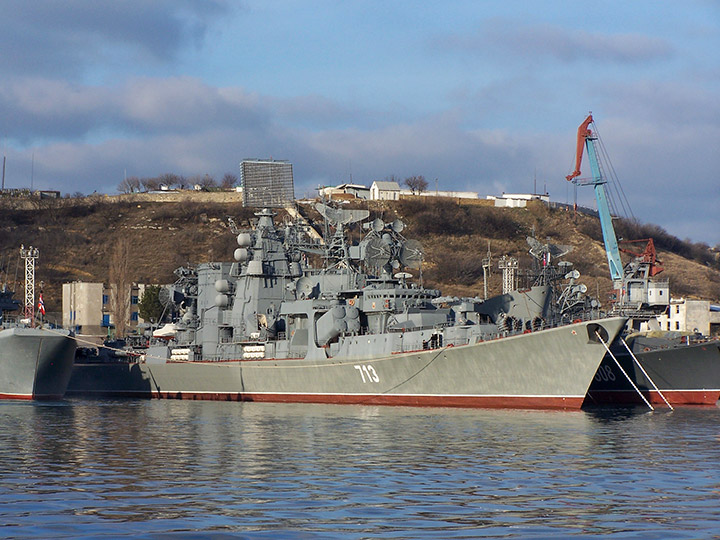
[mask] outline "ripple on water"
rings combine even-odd
[[[197,533],[231,533],[248,537],[335,538],[340,535],[359,538],[569,537],[573,536],[693,538],[711,536],[720,523],[720,483],[715,476],[720,460],[720,410],[711,408],[649,413],[639,410],[599,410],[584,412],[506,411],[169,401],[77,400],[46,404],[0,404],[0,517],[2,536],[38,538],[177,535]]]

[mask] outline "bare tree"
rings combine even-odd
[[[159,189],[160,185],[160,179],[152,177],[154,178],[143,178],[141,181],[142,186],[144,187],[146,191],[154,191]]]
[[[405,179],[404,184],[411,190],[414,195],[419,194],[426,190],[428,186],[428,183],[422,175],[415,175],[409,177]]]
[[[181,187],[182,178],[178,175],[173,173],[166,173],[158,176],[158,181],[162,184],[166,185],[169,188],[177,187]]]
[[[118,191],[122,193],[132,193],[140,191],[140,179],[136,177],[132,176],[124,179],[118,186]]]
[[[128,184],[128,180],[126,177],[124,180],[120,182],[117,188],[118,192],[127,194],[128,193],[132,193],[132,190]]]
[[[205,191],[209,191],[213,189],[213,188],[217,188],[217,184],[215,180],[212,176],[206,174],[204,175],[197,175],[191,178],[190,181],[191,185],[199,185],[201,189]]]
[[[125,337],[130,311],[130,297],[132,281],[131,279],[130,256],[130,242],[125,236],[118,240],[113,249],[110,258],[109,279],[111,291],[111,310],[114,321],[116,333],[116,337]]]
[[[221,188],[225,190],[229,190],[233,188],[237,185],[238,180],[237,176],[230,173],[226,173],[223,178],[221,182]]]

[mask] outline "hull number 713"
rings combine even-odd
[[[360,372],[362,379],[363,383],[369,382],[373,382],[377,383],[380,379],[376,371],[372,365],[354,365],[354,368]]]

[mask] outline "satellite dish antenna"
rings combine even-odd
[[[405,242],[400,249],[399,259],[402,265],[411,268],[420,268],[424,255],[421,243],[416,240],[412,239]]]
[[[399,234],[400,233],[404,230],[405,226],[404,222],[399,219],[395,219],[397,220],[394,220],[391,226],[392,226],[393,231]]]
[[[376,218],[372,223],[372,227],[375,232],[379,232],[383,230],[385,226],[385,223],[380,218]]]
[[[329,221],[334,224],[348,225],[348,224],[362,221],[368,218],[370,214],[368,210],[356,209],[337,209],[321,203],[316,203],[315,206],[319,213]]]
[[[299,297],[308,297],[311,293],[313,289],[313,283],[308,277],[302,277],[296,281],[296,295]]]
[[[164,308],[168,308],[172,306],[179,306],[185,301],[186,297],[184,294],[170,286],[164,286],[160,288],[158,295],[158,300]]]
[[[565,255],[573,250],[573,246],[569,245],[565,245],[547,244],[551,256],[555,259],[559,258]]]
[[[365,245],[365,253],[364,260],[370,267],[378,268],[382,267],[389,262],[391,255],[391,248],[380,238],[374,237],[369,239]]]
[[[580,276],[580,272],[577,270],[572,270],[565,275],[565,279],[578,279]]]
[[[163,307],[168,307],[172,305],[173,301],[171,291],[166,287],[161,287],[158,293],[158,300]]]
[[[573,246],[565,245],[557,245],[549,243],[543,244],[533,237],[526,237],[527,242],[531,247],[530,254],[537,259],[542,259],[545,254],[549,254],[553,259],[557,259],[572,251]]]

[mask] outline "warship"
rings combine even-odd
[[[624,338],[627,348],[620,342],[611,347],[615,360],[609,354],[603,361],[591,384],[586,401],[586,405],[640,405],[644,402],[655,405],[666,403],[670,405],[715,405],[720,398],[720,341],[699,335],[667,331],[649,331],[645,332],[633,332]]]
[[[444,297],[439,290],[425,288],[421,282],[422,247],[417,241],[403,237],[404,223],[398,219],[388,224],[377,218],[371,221],[367,210],[338,209],[317,202],[316,207],[326,220],[324,241],[313,241],[307,224],[289,222],[277,227],[270,207],[257,212],[255,223],[247,230],[233,229],[238,245],[232,262],[214,262],[176,269],[176,284],[161,289],[161,302],[179,313],[175,321],[159,330],[145,348],[77,358],[68,390],[70,395],[223,400],[433,406],[541,408],[580,408],[607,348],[625,325],[625,317],[598,317],[576,282],[577,272],[558,272],[558,277],[569,280],[562,289],[548,274],[527,289],[515,289],[490,299]],[[349,227],[361,228],[363,238],[352,245],[345,236]],[[421,270],[418,284],[412,270]],[[541,255],[549,259],[550,249]]]
[[[19,303],[13,299],[13,294],[4,284],[0,293],[0,399],[31,399],[44,400],[61,399],[65,393],[70,377],[76,350],[76,343],[69,331],[59,329],[32,328],[29,320],[24,322],[14,314],[19,310]]]
[[[627,326],[610,348],[591,384],[586,401],[587,405],[647,404],[688,405],[714,405],[720,398],[720,341],[705,336],[661,330],[655,316],[668,310],[670,299],[669,280],[656,278],[662,271],[652,238],[627,241],[624,244],[645,243],[641,253],[628,247],[620,248],[615,232],[608,199],[606,171],[610,172],[614,169],[607,161],[606,153],[598,148],[598,138],[592,115],[588,116],[578,128],[576,151],[575,171],[566,178],[576,184],[593,186],[595,194],[609,269],[615,292],[613,305],[608,313],[628,318]],[[587,154],[592,176],[586,179],[579,178],[584,149]],[[626,264],[621,261],[621,251],[632,256]]]

